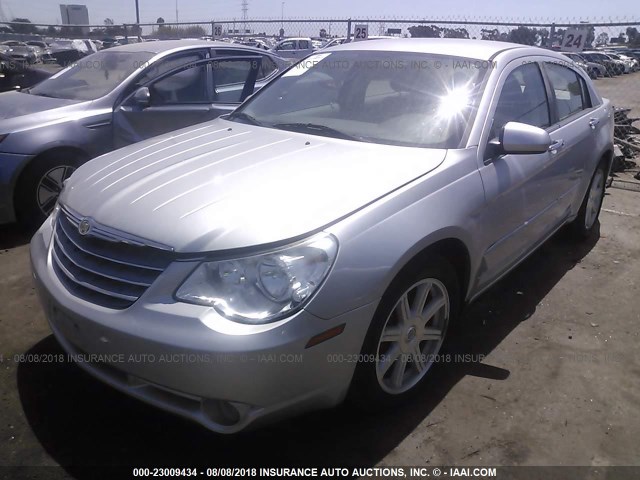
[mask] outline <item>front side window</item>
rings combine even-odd
[[[495,138],[507,122],[518,122],[542,128],[548,127],[550,123],[549,107],[543,78],[538,65],[534,63],[529,63],[518,67],[508,74],[502,89],[496,108],[490,137]]]
[[[31,94],[57,98],[76,100],[93,100],[101,97],[109,93],[127,78],[136,70],[144,66],[153,55],[149,52],[121,52],[105,50],[80,59],[73,65],[28,90]]]
[[[583,90],[583,83],[580,76],[572,70],[566,67],[553,63],[545,63],[548,77],[551,84],[558,113],[559,120],[562,120],[588,107]]]
[[[406,52],[372,51],[340,51],[315,54],[299,63],[261,90],[229,117],[233,121],[253,122],[267,127],[368,142],[417,147],[444,148],[459,148],[468,125],[473,118],[474,108],[481,93],[481,82],[488,69],[486,63],[457,57]]]

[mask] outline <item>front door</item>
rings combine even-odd
[[[223,114],[231,112],[248,96],[253,92],[256,78],[260,65],[260,57],[248,57],[229,57],[201,60],[171,70],[139,87],[148,89],[148,101],[143,103],[137,99],[135,90],[114,110],[114,144],[119,147],[188,126],[214,119]],[[230,86],[227,81],[233,81]]]
[[[484,255],[477,287],[481,288],[490,283],[525,255],[539,237],[532,233],[540,224],[552,229],[555,222],[552,212],[558,195],[554,190],[557,186],[552,169],[553,157],[559,154],[560,145],[554,145],[550,151],[539,154],[515,155],[494,155],[486,153],[480,172],[485,189],[486,205],[479,220],[482,224]],[[505,70],[499,82],[500,95],[492,107],[493,121],[489,139],[495,139],[507,122],[520,122],[549,130],[553,118],[542,73],[537,63],[514,62],[514,66]],[[485,152],[492,152],[488,147]]]

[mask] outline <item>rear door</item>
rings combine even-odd
[[[561,146],[551,158],[549,179],[557,184],[552,187],[557,196],[558,207],[565,216],[569,216],[572,205],[582,200],[583,190],[581,186],[589,160],[597,149],[597,132],[606,126],[606,112],[597,110],[597,105],[593,105],[585,79],[575,69],[553,62],[544,62],[544,68],[548,81],[552,108],[555,112],[556,123],[550,128],[550,136]]]

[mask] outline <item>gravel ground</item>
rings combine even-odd
[[[437,364],[421,395],[398,410],[372,415],[346,407],[311,414],[264,429],[232,437],[222,437],[129,398],[88,377],[73,364],[18,361],[20,354],[57,354],[62,352],[50,333],[33,288],[29,271],[27,238],[12,226],[0,227],[0,443],[0,466],[66,466],[58,471],[47,471],[41,478],[95,478],[77,467],[88,465],[188,466],[194,463],[231,466],[354,465],[640,465],[640,358],[638,347],[640,328],[640,193],[611,188],[605,200],[600,233],[584,244],[575,245],[562,235],[555,236],[523,264],[466,310],[462,331],[451,346],[451,352],[472,353],[471,362]],[[597,87],[619,105],[639,106],[640,73],[596,82]],[[5,478],[20,478],[20,470],[0,470]]]

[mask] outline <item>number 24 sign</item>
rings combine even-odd
[[[583,29],[567,29],[564,34],[561,46],[561,51],[569,51],[578,52],[583,50],[585,46],[586,40],[588,35],[588,31]]]

